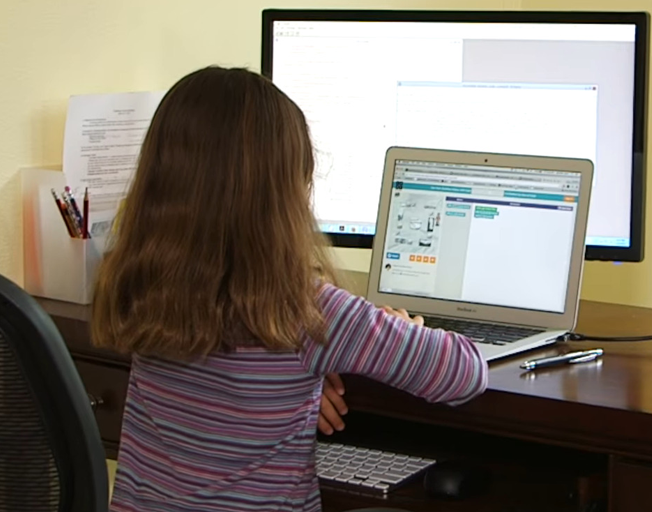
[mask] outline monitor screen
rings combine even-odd
[[[304,111],[311,131],[317,161],[314,194],[314,210],[321,229],[332,236],[336,246],[371,247],[375,227],[384,158],[387,148],[392,145],[466,151],[588,158],[595,164],[595,174],[587,237],[588,258],[639,261],[642,255],[647,69],[647,15],[638,13],[474,13],[375,11],[268,11],[263,13],[263,72]]]
[[[389,206],[385,211],[387,216],[378,292],[560,313],[565,309],[581,179],[580,173],[537,169],[522,169],[396,160]]]

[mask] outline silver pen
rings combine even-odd
[[[575,364],[593,361],[603,355],[603,349],[600,348],[584,351],[571,352],[563,355],[534,359],[523,362],[520,366],[523,369],[529,370],[546,367],[567,364]]]

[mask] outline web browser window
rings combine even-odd
[[[529,169],[511,169],[489,166],[470,166],[398,160],[396,165],[388,214],[383,260],[379,285],[379,292],[562,313],[565,305],[581,178],[578,173]]]

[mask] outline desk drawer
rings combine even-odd
[[[644,512],[652,510],[652,465],[630,460],[616,458],[612,461],[611,472],[611,487],[610,512]]]
[[[122,419],[128,384],[129,370],[125,367],[113,366],[76,358],[75,363],[87,391],[95,399],[100,401],[95,410],[95,415],[99,426],[101,437],[107,448],[116,449],[119,441]]]

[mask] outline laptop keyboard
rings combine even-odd
[[[521,327],[489,324],[462,320],[436,317],[424,316],[424,322],[426,326],[433,328],[440,328],[445,330],[452,331],[465,335],[473,341],[479,343],[503,346],[540,333],[545,331],[541,329],[525,328]]]
[[[408,456],[384,451],[368,449],[334,443],[328,443],[318,442],[316,455],[317,475],[322,484],[338,486],[357,492],[367,492],[375,494],[386,494],[421,474],[430,466],[436,462],[434,460]]]

